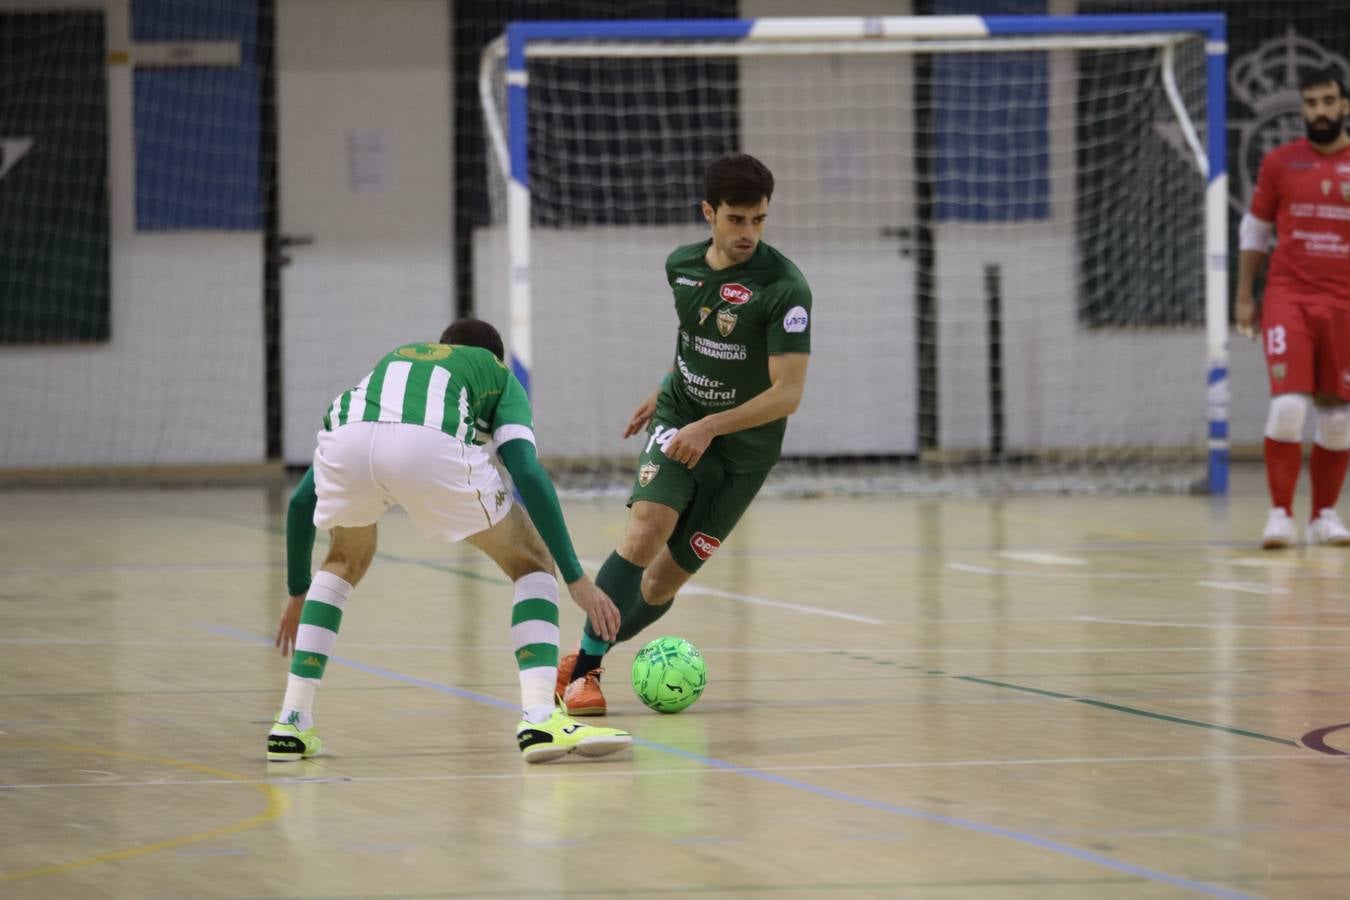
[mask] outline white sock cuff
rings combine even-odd
[[[528,599],[542,599],[551,600],[556,606],[559,598],[559,590],[557,580],[552,574],[541,572],[533,572],[522,577],[514,583],[514,602],[518,602]]]
[[[1342,451],[1350,449],[1350,407],[1340,405],[1332,407],[1319,408],[1316,417],[1315,443],[1330,451]]]
[[[1308,406],[1311,398],[1307,394],[1295,393],[1287,393],[1274,396],[1271,400],[1264,436],[1273,440],[1290,443],[1301,442]]]
[[[335,574],[322,570],[314,575],[310,588],[306,595],[306,600],[314,600],[335,606],[341,609],[354,589],[352,585]]]

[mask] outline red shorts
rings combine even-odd
[[[1328,304],[1324,299],[1268,290],[1263,303],[1261,318],[1263,343],[1272,395],[1294,393],[1333,395],[1350,403],[1350,308]]]

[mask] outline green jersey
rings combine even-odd
[[[680,324],[673,372],[658,396],[657,420],[663,425],[678,427],[713,413],[742,404],[771,387],[767,362],[771,354],[810,353],[811,292],[803,275],[785,255],[761,241],[749,260],[715,272],[704,259],[711,239],[677,248],[667,259],[666,270]],[[716,438],[711,449],[720,454],[728,471],[753,471],[771,468],[780,456],[786,418]]]
[[[334,400],[324,419],[324,431],[364,420],[418,425],[437,429],[468,443],[480,442],[480,431],[484,438],[526,438],[533,442],[531,405],[521,383],[491,351],[477,347],[414,342],[397,348],[384,357],[364,379]]]

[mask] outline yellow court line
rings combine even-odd
[[[278,786],[253,782],[249,777],[190,762],[164,757],[75,745],[19,742],[3,742],[8,747],[24,747],[64,752],[89,753],[115,758],[156,763],[194,771],[242,783],[263,793],[267,798],[267,805],[262,813],[238,822],[212,829],[154,843],[101,854],[65,863],[53,864],[15,872],[0,872],[0,882],[9,881],[65,872],[93,865],[124,860],[244,831],[278,818],[286,812],[290,804],[290,798]]]

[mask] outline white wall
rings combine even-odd
[[[131,67],[125,64],[108,66],[109,165],[111,268],[111,339],[107,344],[0,347],[0,468],[146,464],[229,463],[261,460],[264,452],[261,240],[258,233],[199,233],[137,234],[134,227],[134,162]],[[130,49],[127,0],[80,3],[83,8],[105,8],[108,51]],[[70,2],[26,0],[5,9],[43,10],[70,7]]]

